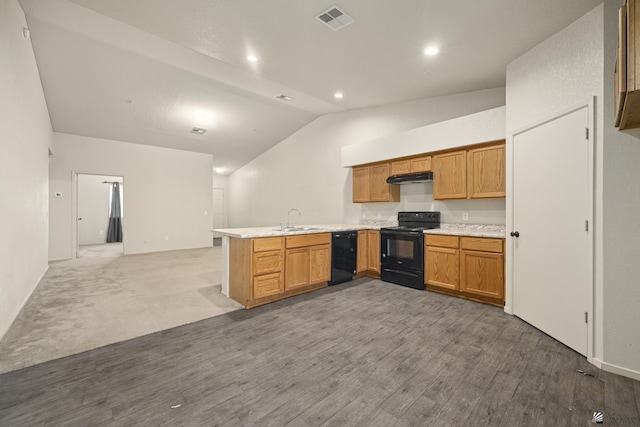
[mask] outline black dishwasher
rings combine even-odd
[[[331,261],[332,269],[331,280],[327,285],[334,285],[348,281],[356,274],[357,262],[357,231],[341,231],[332,233],[332,252]]]

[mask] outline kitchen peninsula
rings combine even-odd
[[[292,296],[324,288],[331,277],[331,233],[336,231],[359,230],[358,272],[379,278],[379,229],[393,224],[384,221],[366,224],[319,224],[300,226],[286,230],[276,227],[265,227],[218,229],[212,230],[223,235],[222,256],[222,293],[249,308],[254,307]],[[497,305],[504,305],[504,245],[505,229],[504,225],[449,224],[443,223],[440,228],[425,231],[425,279],[426,289]]]

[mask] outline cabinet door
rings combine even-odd
[[[370,171],[368,166],[361,166],[359,167],[355,167],[352,169],[353,189],[353,196],[352,198],[354,203],[370,202]]]
[[[477,295],[504,300],[504,256],[500,253],[493,253],[461,250],[461,291]]]
[[[433,189],[434,199],[458,199],[467,197],[467,182],[466,171],[467,167],[466,160],[466,151],[453,152],[435,155],[433,157],[433,164],[434,180]]]
[[[368,268],[368,263],[367,230],[358,230],[357,251],[357,272],[360,273],[366,271]]]
[[[283,291],[282,274],[281,272],[254,277],[253,282],[253,299],[257,299],[274,295],[278,295]]]
[[[468,165],[467,169],[468,177],[468,194],[469,198],[505,197],[505,144],[468,150]]]
[[[387,163],[371,166],[370,167],[370,201],[375,202],[382,202],[399,201],[399,186],[386,183],[386,179],[390,176],[390,164]]]
[[[432,160],[430,155],[422,157],[411,159],[410,164],[410,172],[414,173],[418,172],[422,172],[431,171],[432,165]]]
[[[431,285],[454,290],[459,290],[459,249],[426,246],[425,255],[425,283]]]
[[[380,232],[377,230],[367,230],[367,248],[368,270],[373,272],[380,273]]]
[[[310,261],[309,284],[314,284],[324,282],[331,280],[331,246],[327,244],[328,245],[322,245],[312,246],[310,249]]]
[[[285,252],[285,291],[309,285],[309,279],[310,261],[309,248],[296,248],[294,249],[287,249]]]
[[[403,160],[393,161],[391,164],[391,175],[407,174],[411,172],[411,162],[408,158],[407,160]]]

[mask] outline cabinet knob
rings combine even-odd
[[[516,232],[511,232],[510,235],[511,237],[515,237],[518,238],[520,234],[519,233],[518,231],[514,231]]]

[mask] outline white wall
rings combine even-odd
[[[78,176],[78,200],[78,217],[83,219],[78,224],[78,241],[79,245],[83,245],[102,244],[106,243],[109,220],[111,185],[103,183],[106,182],[122,182],[122,178],[102,175],[85,175],[83,174]],[[124,188],[120,185],[120,199],[123,199]],[[124,208],[123,203],[120,207]],[[125,211],[122,209],[122,215]]]
[[[594,212],[595,229],[594,278],[594,324],[595,328],[594,355],[596,363],[602,362],[602,368],[640,378],[640,334],[637,327],[640,323],[640,309],[638,311],[640,266],[637,261],[640,228],[635,226],[640,205],[640,169],[636,166],[640,155],[640,143],[637,132],[617,132],[613,125],[613,74],[617,41],[617,9],[624,2],[616,1],[600,5],[580,19],[509,65],[507,69],[507,134],[511,133],[565,108],[588,101],[589,97],[596,96]],[[508,225],[511,219],[508,209]],[[507,152],[509,159],[511,146]]]
[[[371,213],[376,216],[394,217],[396,212],[410,206],[417,209],[430,204],[430,195],[417,196],[409,200],[404,193],[418,191],[401,189],[402,203],[355,204],[351,203],[352,191],[351,170],[341,165],[341,151],[342,147],[504,105],[504,87],[480,91],[333,114],[320,117],[231,175],[229,179],[229,227],[276,225],[287,220],[287,211],[294,207],[302,211],[302,217],[296,220],[298,224],[359,222],[363,214]],[[504,224],[504,201],[494,203],[490,210],[502,210],[501,217]]]
[[[639,255],[640,229],[637,222],[640,209],[640,169],[637,164],[640,159],[640,130],[619,131],[614,128],[613,104],[615,51],[617,46],[618,8],[623,4],[623,0],[605,1],[604,28],[604,109],[604,143],[600,155],[599,163],[602,167],[602,202],[599,208],[604,228],[602,241],[604,260],[602,299],[604,318],[603,332],[604,344],[603,367],[616,372],[621,368],[635,371],[635,379],[640,379],[640,271]]]
[[[2,153],[0,157],[0,193],[2,197],[0,209],[0,339],[4,335],[47,269],[48,213],[48,151],[51,140],[51,126],[30,40],[22,38],[22,28],[27,26],[23,12],[16,0],[0,0],[0,135]]]
[[[52,192],[63,191],[64,198],[50,198],[50,251],[49,256],[51,260],[67,259],[73,256],[75,233],[73,224],[75,198],[72,182],[75,173],[123,176],[126,187],[124,194],[124,206],[126,210],[126,219],[123,223],[124,247],[125,254],[140,253],[211,246],[211,239],[212,173],[213,159],[211,155],[59,133],[53,133],[54,154],[50,166],[50,183]]]

